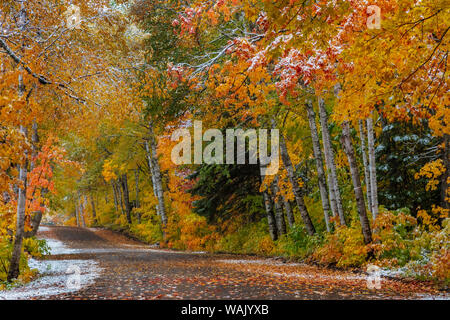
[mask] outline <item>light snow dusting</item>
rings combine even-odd
[[[75,254],[80,253],[80,249],[71,249],[64,245],[64,243],[58,240],[52,239],[45,239],[50,248],[50,251],[51,255],[52,255]]]
[[[79,267],[80,273],[80,289],[93,284],[95,279],[99,276],[101,269],[95,261],[91,260],[69,260],[47,261],[39,261],[32,259],[29,262],[30,268],[39,270],[40,276],[37,280],[31,282],[23,286],[7,291],[0,291],[0,299],[7,300],[21,300],[42,297],[46,297],[78,291],[79,290],[67,285],[68,280],[73,273],[67,271],[74,267]]]
[[[29,259],[29,268],[39,270],[39,278],[25,285],[5,291],[0,291],[0,300],[23,300],[40,298],[74,292],[93,284],[96,278],[98,278],[102,270],[96,261],[92,260],[41,260]],[[63,255],[83,253],[84,251],[88,252],[92,249],[73,249],[66,246],[63,242],[53,239],[45,239],[49,245],[51,255]],[[68,282],[72,277],[76,277],[79,282],[77,287],[72,286]],[[40,227],[40,231],[49,231],[48,227]]]

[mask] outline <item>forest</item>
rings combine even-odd
[[[450,111],[448,67],[450,6],[447,0],[169,0],[40,0],[1,0],[0,13],[0,290],[30,281],[37,276],[28,260],[45,255],[47,244],[36,236],[41,224],[111,230],[165,250],[253,255],[279,258],[346,270],[373,265],[447,289],[450,281]],[[268,156],[278,167],[268,171]]]

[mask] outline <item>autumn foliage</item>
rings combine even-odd
[[[375,0],[371,3],[382,15],[375,17],[364,1],[229,0],[189,1],[103,1],[72,1],[81,8],[81,28],[67,29],[61,17],[67,8],[58,1],[18,2],[6,1],[0,5],[0,13],[5,26],[0,32],[0,237],[0,264],[0,280],[5,280],[18,219],[19,189],[26,189],[24,232],[32,231],[35,212],[42,212],[45,220],[83,227],[104,227],[121,231],[144,241],[179,250],[248,253],[288,257],[342,268],[363,267],[370,263],[391,268],[402,268],[412,275],[449,284],[449,256],[450,140],[448,84],[449,12],[447,1]],[[259,165],[223,165],[215,164],[175,165],[171,158],[173,132],[180,127],[191,131],[194,120],[202,120],[204,128],[279,129],[286,149],[281,151],[280,169],[276,176],[261,176]],[[19,25],[14,16],[22,12],[32,28]],[[26,187],[20,179],[20,168],[27,172]],[[374,18],[380,21],[379,29],[370,25]],[[392,171],[402,172],[395,180]],[[391,129],[396,135],[386,139]]]

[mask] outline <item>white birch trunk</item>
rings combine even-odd
[[[375,146],[375,137],[373,124],[373,120],[370,116],[367,120],[368,149],[369,157],[370,186],[371,190],[371,211],[374,220],[378,215],[378,200],[377,183],[376,166],[375,149],[374,144]]]
[[[290,203],[285,196],[282,197],[283,200],[283,204],[285,209],[288,222],[290,228],[294,227],[295,223],[295,218],[293,214],[292,208]]]
[[[323,98],[319,98],[319,115],[321,123],[325,158],[328,173],[328,177],[330,193],[330,199],[331,207],[333,211],[333,216],[336,216],[336,210],[339,217],[341,225],[346,225],[346,222],[343,208],[341,195],[337,175],[336,168],[330,134],[328,126],[328,117]]]
[[[272,186],[274,202],[275,214],[275,218],[277,230],[278,235],[280,236],[286,234],[287,230],[286,231],[286,226],[281,198],[279,194],[278,177],[275,177]]]
[[[364,195],[362,191],[361,183],[358,165],[357,165],[355,153],[350,134],[350,126],[348,122],[344,122],[342,126],[342,134],[341,141],[349,163],[350,170],[356,201],[358,214],[362,228],[363,235],[365,244],[369,244],[372,240],[372,235],[368,218],[364,199]]]
[[[315,159],[318,176],[318,182],[322,205],[327,231],[331,233],[331,228],[329,219],[330,207],[328,196],[326,180],[324,171],[323,167],[322,154],[315,119],[315,113],[311,102],[307,102],[306,105],[307,112],[312,140],[314,157]]]
[[[370,176],[368,160],[367,158],[366,141],[365,127],[364,122],[360,119],[359,123],[361,146],[361,147],[363,162],[365,178],[366,190],[366,196],[369,210],[372,211],[372,202],[371,189]]]
[[[18,277],[20,272],[20,260],[21,256],[23,239],[25,231],[25,217],[26,203],[27,181],[27,167],[28,163],[27,158],[28,156],[27,151],[24,151],[24,163],[19,165],[19,180],[22,185],[18,189],[17,207],[16,214],[16,230],[10,264],[7,276],[7,281],[10,282]],[[25,88],[24,87],[22,74],[20,74],[18,78],[18,96],[23,97]],[[27,138],[27,128],[21,124],[20,128],[20,132],[24,137],[25,141]],[[20,15],[19,20],[27,18],[26,16]]]
[[[146,144],[148,152],[147,151],[147,155],[149,159],[149,163],[151,166],[153,174],[152,175],[152,179],[154,183],[154,190],[156,194],[158,201],[158,211],[161,218],[163,233],[165,237],[165,229],[167,226],[168,221],[165,204],[164,198],[164,194],[161,174],[160,167],[157,156],[157,142],[153,130],[152,124],[150,121],[149,126],[149,143]],[[150,150],[148,150],[148,144],[150,146]]]

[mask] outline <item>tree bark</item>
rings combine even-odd
[[[282,203],[279,193],[278,177],[276,176],[272,184],[272,190],[274,202],[275,214],[275,219],[278,236],[281,236],[287,233]]]
[[[96,225],[98,224],[96,212],[95,203],[92,195],[91,193],[89,194],[90,200],[92,211],[94,223]]]
[[[283,201],[283,204],[285,209],[288,222],[290,228],[294,227],[295,223],[295,217],[294,217],[291,205],[288,199],[284,196],[282,197]]]
[[[444,134],[444,139],[443,162],[446,170],[442,176],[441,181],[441,206],[445,209],[450,209],[450,196],[449,192],[450,192],[449,188],[450,172],[450,135],[446,134]]]
[[[268,190],[264,189],[262,193],[263,193],[264,206],[265,206],[266,214],[268,221],[269,233],[272,240],[274,241],[278,240],[278,234],[277,232],[275,219],[273,211],[273,204]],[[263,182],[263,178],[260,174],[260,180],[261,186]],[[263,172],[262,168],[261,167],[261,172]]]
[[[124,174],[120,177],[120,181],[119,179],[122,188],[123,194],[123,201],[125,205],[125,208],[126,216],[128,224],[132,224],[131,215],[131,209],[129,196],[129,192],[127,176],[128,175]]]
[[[35,236],[36,236],[38,230],[42,219],[43,215],[42,211],[38,211],[34,212],[31,218],[31,226],[32,230],[24,233],[24,238],[31,238]]]
[[[39,141],[38,128],[36,120],[34,120],[32,126],[32,160],[30,166],[30,173],[35,167],[35,160],[34,160],[38,153],[38,145]],[[37,211],[32,213],[31,220],[31,226],[32,230],[24,233],[24,237],[26,238],[30,238],[36,236],[38,230],[43,216],[43,212],[41,211]]]
[[[164,195],[162,180],[161,172],[159,162],[157,156],[157,142],[153,131],[153,127],[151,121],[149,124],[149,140],[146,144],[146,148],[148,160],[151,167],[152,174],[152,178],[154,185],[154,191],[158,200],[158,212],[161,218],[163,233],[165,238],[165,230],[167,226],[168,220],[165,206]]]
[[[17,206],[16,217],[16,231],[10,265],[7,277],[7,281],[10,282],[15,279],[19,276],[20,268],[20,260],[21,256],[23,239],[24,235],[25,217],[26,202],[27,180],[27,153],[25,150],[24,154],[25,158],[24,163],[19,166],[19,180],[22,184],[22,187],[19,187]],[[24,126],[20,126],[20,132],[24,135],[25,139],[27,135],[27,130]]]
[[[113,191],[114,201],[115,207],[115,211],[118,212],[118,197],[114,182],[112,179],[111,184]]]
[[[333,149],[332,147],[330,134],[328,126],[328,117],[327,112],[325,106],[325,102],[323,98],[319,98],[319,115],[321,123],[323,143],[324,149],[325,161],[328,173],[328,182],[330,193],[330,199],[331,207],[333,211],[333,216],[336,216],[336,211],[339,218],[341,225],[346,225],[346,222],[343,208],[341,195],[337,175]]]
[[[18,188],[17,206],[16,213],[16,230],[10,264],[7,276],[7,282],[10,282],[18,277],[20,272],[20,261],[22,250],[22,246],[24,234],[25,222],[26,199],[27,185],[27,170],[28,162],[27,158],[28,156],[27,151],[24,151],[24,162],[19,165],[19,180],[23,186]],[[19,74],[18,79],[18,97],[23,97],[25,90],[22,74]],[[25,25],[26,17],[26,13],[23,8],[23,2],[22,4],[22,9],[18,21],[19,28],[23,28]],[[27,128],[21,124],[20,131],[26,141],[27,138]]]
[[[370,181],[370,177],[369,166],[367,157],[366,144],[366,140],[365,127],[364,122],[360,119],[359,123],[361,146],[361,147],[363,162],[365,178],[366,190],[368,207],[371,211],[372,205],[371,186]]]
[[[139,169],[135,169],[135,192],[136,204],[135,202],[136,208],[140,208],[139,193]],[[137,216],[138,222],[140,225],[141,221],[141,215],[138,211]]]
[[[78,197],[77,195],[78,200],[79,210],[81,223],[83,228],[87,227],[86,226],[85,213],[85,208],[83,206],[82,200],[80,194],[80,192],[78,192]]]
[[[371,211],[374,220],[378,215],[378,200],[377,181],[376,166],[375,149],[374,144],[375,146],[375,137],[373,125],[373,120],[371,116],[367,120],[368,149],[369,157],[370,186],[371,188]]]
[[[148,164],[151,176],[152,184],[155,198],[157,198],[156,184],[154,171],[153,169],[153,165],[150,147],[148,141],[145,141],[145,149],[146,151]],[[159,212],[159,209],[156,210]]]
[[[80,221],[80,216],[79,211],[78,202],[75,198],[75,213],[76,217],[77,227],[80,227],[81,226]]]
[[[355,153],[352,143],[350,132],[350,126],[347,121],[342,124],[342,132],[341,141],[348,160],[352,179],[359,217],[362,228],[362,231],[365,243],[368,244],[372,242],[372,237],[369,220],[368,220],[364,198],[362,190],[360,178],[359,169],[357,165]]]
[[[303,200],[303,191],[300,187],[294,173],[294,169],[289,155],[287,149],[286,143],[282,134],[280,134],[280,152],[282,160],[286,169],[289,180],[292,186],[293,193],[302,218],[304,224],[307,231],[309,235],[315,234],[315,229]]]
[[[121,214],[124,215],[125,213],[124,205],[123,200],[123,196],[120,184],[120,181],[115,181],[114,180],[114,184],[117,192],[118,200],[121,210]],[[120,180],[120,178],[118,179]]]
[[[323,164],[322,155],[318,133],[316,124],[315,119],[315,113],[311,102],[307,102],[306,105],[307,112],[312,140],[314,157],[315,159],[318,176],[318,182],[322,205],[327,231],[331,233],[331,228],[329,218],[330,210],[330,206],[328,196],[326,180]]]

